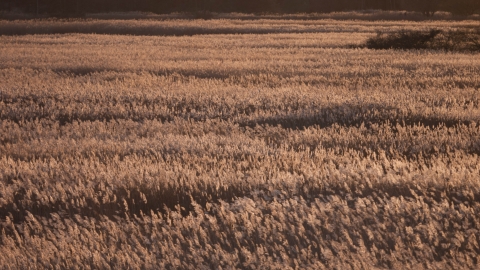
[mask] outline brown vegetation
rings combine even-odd
[[[361,44],[380,27],[377,23],[357,23],[364,33],[290,33],[259,35],[221,35],[154,37],[112,36],[71,34],[66,35],[4,36],[0,39],[0,261],[1,268],[94,268],[195,269],[224,268],[400,269],[443,268],[469,269],[478,267],[480,251],[480,125],[480,55],[438,51],[378,51],[357,48],[347,49],[347,44]],[[341,22],[331,22],[328,29],[336,29]]]

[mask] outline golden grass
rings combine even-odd
[[[380,27],[394,29],[397,23],[329,22],[324,26],[339,32],[263,34],[149,37],[81,34],[0,36],[0,264],[2,268],[146,268],[258,268],[365,269],[474,268],[478,266],[480,227],[480,125],[480,55],[433,51],[375,51],[348,47],[353,44],[361,44]],[[280,25],[291,24],[292,29],[306,27],[297,21],[279,21]],[[401,27],[432,27],[403,22]],[[149,22],[121,22],[132,26]]]

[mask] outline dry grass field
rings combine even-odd
[[[445,269],[475,269],[480,265],[480,54],[424,50],[374,50],[358,47],[378,31],[479,28],[480,21],[434,22],[269,19],[261,20],[217,20],[170,20],[0,21],[0,198],[0,268],[5,269]]]

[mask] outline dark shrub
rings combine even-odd
[[[465,30],[445,31],[434,29],[428,31],[408,31],[404,30],[390,34],[378,33],[376,37],[369,38],[366,43],[366,47],[372,49],[428,49],[454,51],[461,51],[480,52],[480,30]]]
[[[415,31],[408,31],[402,30],[402,31],[386,35],[379,32],[376,37],[371,38],[367,40],[367,47],[373,49],[426,49],[430,47],[430,44],[436,36],[442,32],[441,30],[430,30],[429,32]]]

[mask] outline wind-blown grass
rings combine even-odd
[[[341,33],[210,35],[155,37],[74,34],[60,35],[0,36],[0,264],[2,268],[181,268],[265,268],[366,269],[477,268],[479,255],[480,133],[479,55],[440,51],[378,51],[365,48],[348,48],[348,44],[362,44],[374,31],[351,34]]]

